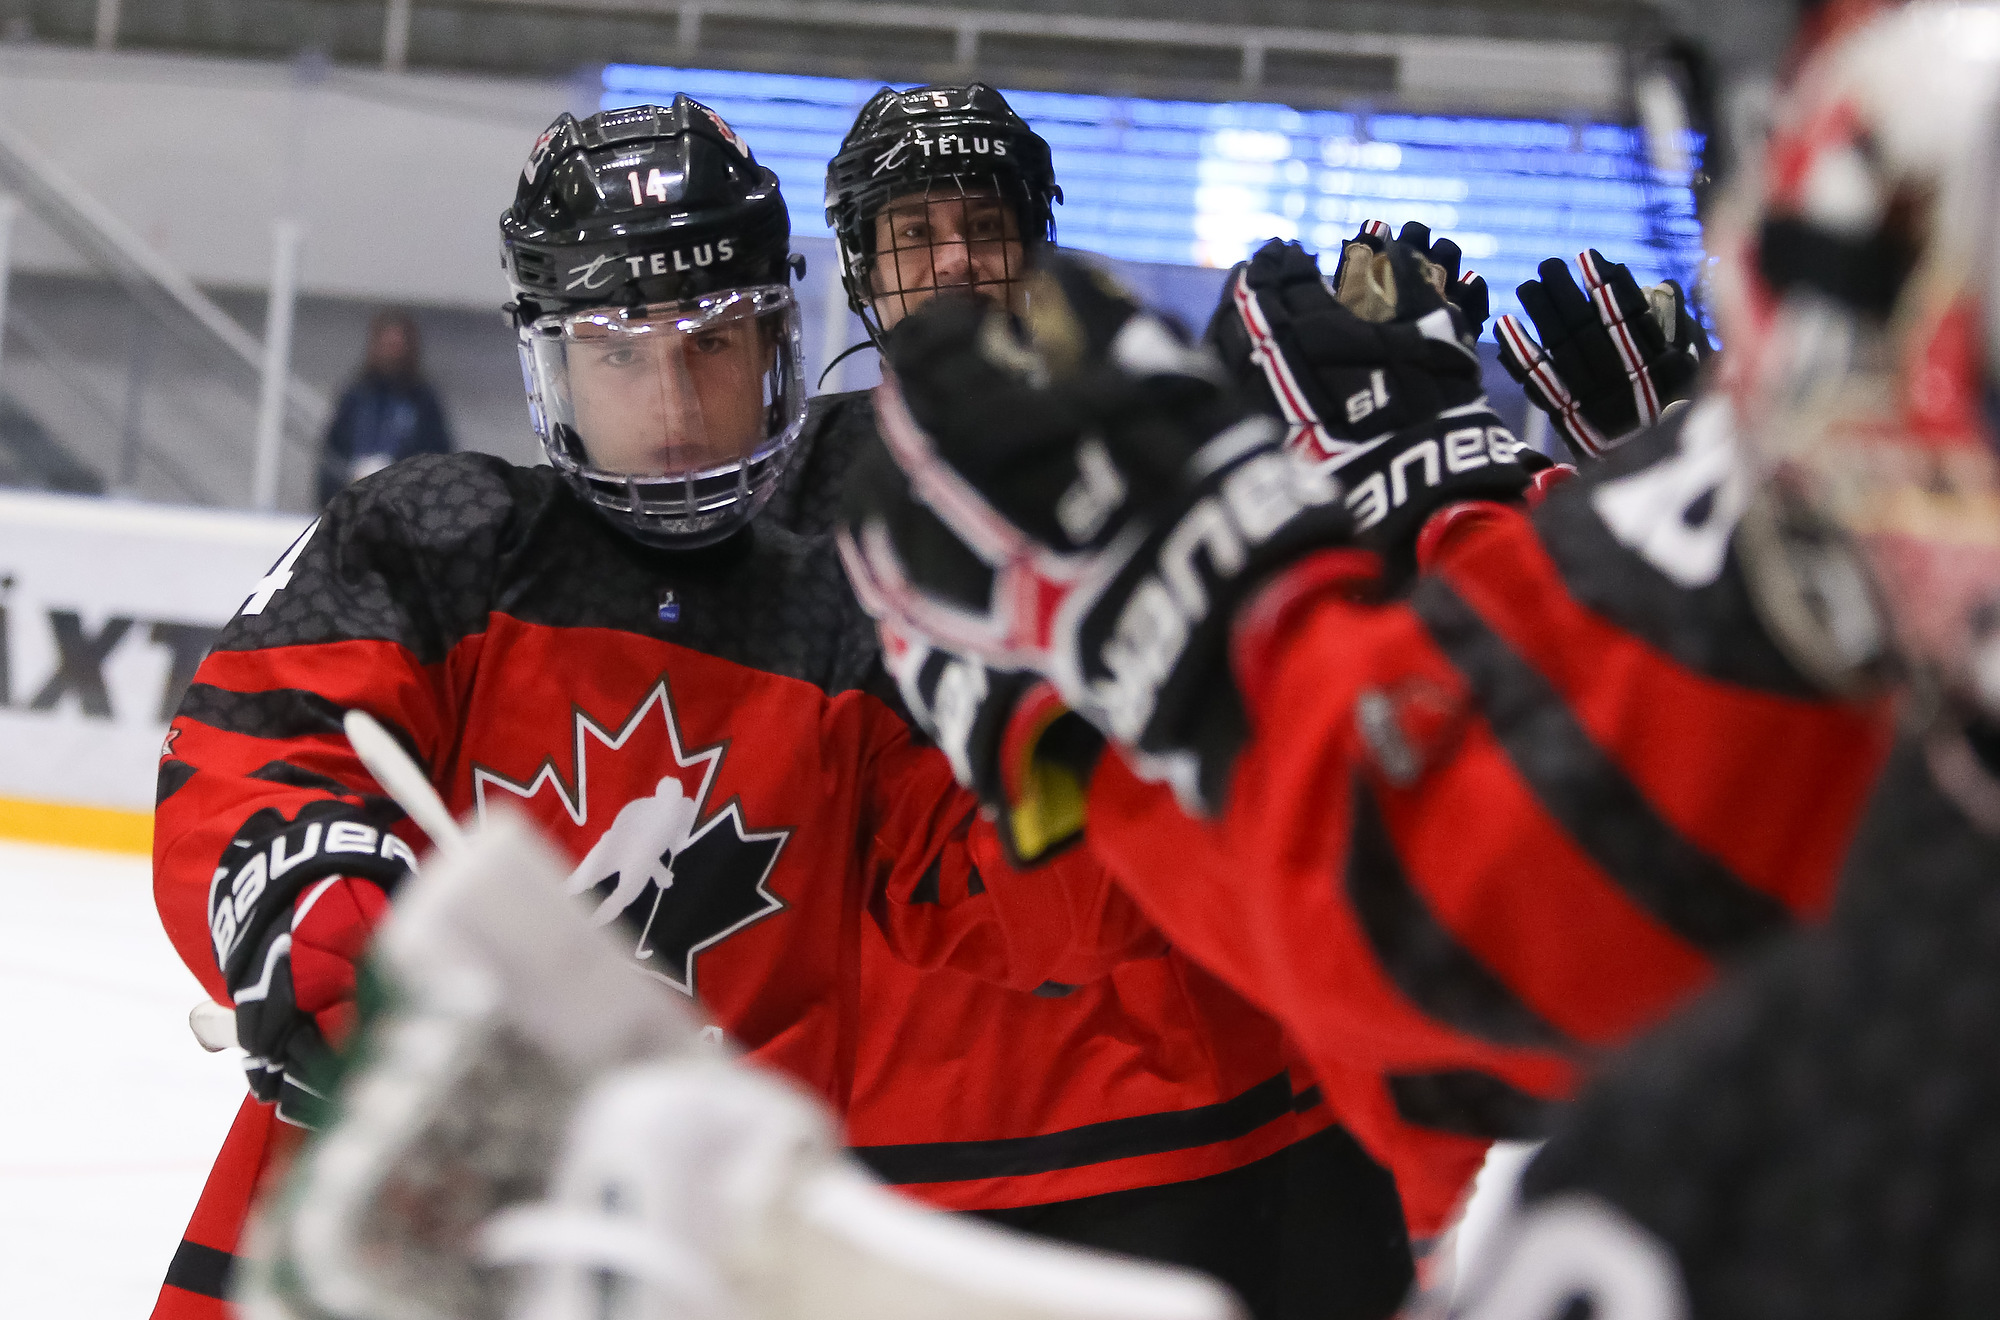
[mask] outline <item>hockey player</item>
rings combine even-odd
[[[1179,952],[1125,964],[1088,986],[1052,986],[1032,1000],[966,976],[917,972],[864,930],[860,968],[863,1001],[853,1094],[844,1118],[858,1154],[875,1172],[937,1206],[968,1211],[1060,1239],[1200,1267],[1226,1280],[1259,1316],[1369,1317],[1394,1309],[1413,1272],[1400,1203],[1391,1179],[1337,1126],[1312,1077],[1293,1077],[1297,1053],[1271,1019]],[[862,109],[828,170],[827,205],[851,307],[877,337],[944,289],[979,297],[1019,315],[1029,257],[1052,243],[1058,189],[1047,145],[991,87],[965,83],[877,93]],[[798,532],[831,533],[848,462],[859,445],[874,443],[874,409],[866,392],[817,396],[808,407],[802,460],[767,510]],[[914,687],[907,695],[921,713],[926,698]]]
[[[1825,889],[1812,890],[1828,858],[1843,852],[1859,796],[1880,760],[1881,730],[1870,707],[1826,696],[1828,680],[1866,678],[1870,665],[1869,628],[1848,626],[1865,597],[1845,590],[1856,582],[1810,523],[1773,526],[1730,464],[1730,418],[1711,407],[1686,417],[1681,426],[1627,448],[1596,474],[1555,495],[1542,514],[1538,547],[1505,538],[1511,516],[1499,509],[1445,509],[1444,535],[1430,535],[1426,559],[1450,589],[1467,593],[1474,627],[1425,608],[1441,598],[1422,583],[1408,608],[1358,605],[1323,586],[1365,584],[1374,577],[1372,562],[1348,555],[1303,561],[1315,575],[1275,579],[1291,591],[1264,599],[1235,621],[1236,672],[1221,681],[1245,698],[1251,734],[1231,729],[1227,704],[1198,689],[1190,719],[1119,725],[1133,708],[1108,701],[1098,713],[1112,732],[1125,728],[1129,759],[1166,771],[1203,807],[1204,763],[1219,754],[1234,776],[1217,825],[1173,836],[1176,846],[1204,845],[1208,830],[1246,848],[1256,868],[1216,864],[1189,899],[1224,915],[1225,938],[1210,947],[1246,954],[1232,969],[1254,975],[1262,959],[1277,1003],[1298,1003],[1309,1040],[1347,1058],[1390,1050],[1398,1033],[1425,1033],[1414,1044],[1437,1060],[1468,1061],[1462,1073],[1391,1080],[1398,1099],[1480,1098],[1479,1077],[1509,1057],[1508,1045],[1553,1035],[1538,1016],[1594,1012],[1602,1040],[1616,1039],[1619,1016],[1657,1013],[1680,992],[1671,974],[1698,980],[1699,965],[1647,969],[1675,937],[1728,931],[1744,904],[1676,833],[1700,831],[1726,864],[1799,882],[1786,896],[1808,910],[1826,901]],[[1987,857],[1976,847],[1921,898],[1939,919],[1918,926],[1916,941],[1848,939],[1834,959],[1781,960],[1752,981],[1793,979],[1768,1032],[1749,1037],[1723,1006],[1694,1036],[1689,1086],[1666,1104],[1619,1112],[1619,1102],[1641,1105],[1661,1075],[1658,1065],[1636,1068],[1623,1091],[1602,1105],[1586,1158],[1552,1168],[1515,1243],[1525,1248],[1481,1302],[1480,1316],[1541,1319],[1586,1309],[1619,1317],[1685,1315],[1678,1279],[1657,1244],[1573,1192],[1609,1188],[1628,1205],[1646,1205],[1650,1226],[1706,1269],[1700,1315],[1983,1313],[1983,1239],[1953,1235],[1937,1225],[1984,1186],[1978,1142],[1937,1145],[1988,1111],[1962,1090],[1977,1074],[1935,1067],[1901,1071],[1896,1046],[1958,1029],[1983,1038],[1981,969],[1992,965],[1990,955],[1959,963],[1976,975],[1951,982],[1934,977],[1936,954],[1980,937]],[[1229,609],[1229,560],[1240,562],[1237,580],[1253,572],[1251,551],[1280,566],[1302,545],[1347,543],[1304,520],[1335,497],[1296,469],[1268,463],[1275,429],[1246,427],[1213,394],[1211,371],[1169,352],[1151,326],[1134,326],[1128,307],[1107,304],[1087,279],[1072,279],[1066,299],[1038,298],[1039,314],[1073,308],[1069,329],[1113,327],[1122,366],[1152,369],[1144,384],[1175,407],[1165,420],[1118,372],[1071,378],[1055,401],[1075,407],[1091,401],[1082,385],[1114,389],[1156,443],[1172,435],[1171,420],[1206,406],[1203,430],[1223,424],[1218,504],[1209,504],[1204,531],[1221,573],[1198,580],[1218,615]],[[1152,593],[1150,619],[1168,639],[1164,647],[1142,650],[1143,636],[1112,631],[1113,660],[1077,698],[1146,696],[1151,683],[1186,694],[1187,671],[1132,669],[1132,661],[1162,656],[1181,661],[1214,641],[1172,611],[1191,598],[1170,593],[1190,579],[1146,575],[1160,563],[1157,538],[1129,535],[1123,574],[1097,563],[1096,590]],[[544,1233],[526,1254],[549,1264],[550,1297],[575,1296],[582,1281],[611,1272],[632,1297],[674,1296],[660,1267],[583,1244],[614,1240],[608,1224],[595,1239]],[[1922,1180],[1876,1194],[1881,1181],[1856,1180],[1895,1140],[1880,1126],[1798,1132],[1799,1116],[1822,1102],[1865,1116],[1868,1093],[1908,1075],[1912,1092],[1896,1116]],[[1482,877],[1433,848],[1419,851],[1413,877],[1398,854],[1422,838],[1388,813],[1434,810],[1425,794],[1462,805],[1451,838],[1475,863],[1529,856],[1524,844],[1541,843],[1542,864],[1527,873],[1551,890],[1556,912],[1535,909],[1503,871]],[[1169,499],[1200,514],[1204,506],[1180,493],[1146,492],[1131,468],[1099,467],[1083,479],[1060,445],[1010,458],[1042,459],[1046,489],[1076,495],[1058,526],[1072,525],[1130,498]],[[1938,747],[1943,779],[1960,804],[1932,796],[1915,826],[1926,838],[1941,820],[1945,839],[1966,836],[1951,811],[1987,811],[1992,790],[1968,770],[1962,740],[1947,736]],[[1449,662],[1478,662],[1468,677],[1424,665],[1399,684],[1355,686],[1328,663],[1379,660],[1398,646],[1422,657],[1427,632]],[[1313,680],[1335,686],[1347,705],[1341,719],[1324,718],[1333,703],[1288,707],[1284,725],[1255,724],[1288,660],[1311,661]],[[980,538],[1002,529],[969,487],[914,444],[905,455],[939,502]],[[1346,813],[1308,818],[1301,806],[1281,804],[1278,812],[1243,810],[1245,793],[1323,785],[1330,764],[1364,810]],[[1815,1211],[1814,1195],[1857,1212],[1804,1242],[1791,1271],[1756,1271],[1776,1258],[1757,1250]],[[1086,652],[1096,600],[1080,591],[1052,621],[1062,652],[1048,667],[1070,681]],[[1953,371],[1965,358],[1916,356],[1916,379],[1945,389],[1910,391],[1914,402],[1966,402],[1978,384]],[[1774,1058],[1776,1078],[1755,1107],[1709,1103],[1728,1086],[1723,1065],[1760,1066],[1750,1052]],[[1107,800],[1101,776],[1120,767],[1099,766],[1090,801],[1092,834],[1102,826],[1101,806],[1140,803],[1148,828],[1172,828],[1171,817],[1151,810],[1159,792],[1133,780]],[[1309,929],[1292,939],[1239,891],[1255,889],[1268,874],[1297,879],[1289,919]],[[1466,777],[1516,794],[1500,803],[1529,819],[1488,832],[1474,801],[1447,781]],[[1955,532],[1967,529],[1955,484],[1940,485],[1939,464],[1926,461],[1918,490],[1891,484],[1891,508],[1944,491]],[[1956,597],[1974,608],[1900,616],[1907,619],[1956,621],[1945,642],[1975,641],[1984,635],[1985,593]],[[1895,889],[1858,890],[1857,930],[1893,933]],[[1762,1159],[1804,1171],[1817,1164],[1833,1181],[1760,1184],[1734,1176]],[[1963,344],[1963,303],[1947,299],[1943,314],[1916,322],[1948,333],[1912,342],[1947,349]],[[1063,415],[1045,397],[1013,394],[1011,421],[1028,431]],[[1823,274],[1876,281],[1869,257],[1894,257],[1901,248],[1866,235],[1859,258]],[[1977,446],[1945,444],[1952,470],[1974,479],[1993,465],[1982,436]],[[1105,456],[1129,457],[1127,417],[1096,412]],[[1533,919],[1545,934],[1531,948],[1556,974],[1542,980],[1508,948],[1508,938],[1534,934]],[[1966,646],[1945,646],[1928,668],[1942,676],[1976,677]],[[1851,1000],[1877,1001],[1877,1021],[1898,1027],[1897,1033],[1854,1036],[1842,1024],[1867,1015]],[[1953,259],[1922,268],[1910,287],[1936,289],[1969,263]],[[1492,579],[1524,588],[1520,602],[1479,583],[1495,562],[1518,572]],[[1475,1122],[1507,1117],[1508,1091],[1496,1085],[1483,1093],[1499,1107],[1463,1115]],[[1610,823],[1641,836],[1621,843],[1613,830],[1588,830],[1590,809],[1616,813]],[[1235,827],[1244,820],[1285,826],[1274,847]],[[1976,51],[1997,49],[1962,21],[1946,35]],[[663,1256],[686,1248],[690,1238],[671,1224],[654,1241]],[[1892,188],[1874,192],[1884,217],[1908,215]],[[1890,564],[1941,562],[1892,541]],[[1893,1278],[1867,1267],[1886,1247],[1901,1252]],[[1678,733],[1652,710],[1668,703],[1696,727]],[[1542,817],[1582,836],[1566,845],[1600,868],[1593,877]],[[1624,942],[1603,952],[1586,944],[1609,927]],[[1621,902],[1654,919],[1613,926]],[[1007,491],[1015,509],[1034,508],[1026,482]],[[1524,619],[1553,633],[1545,646],[1513,624]],[[1830,485],[1834,494],[1872,488],[1850,474]],[[1548,1051],[1559,1063],[1582,1054],[1556,1037]],[[1591,1160],[1623,1171],[1617,1179],[1588,1179]],[[1938,579],[1917,579],[1927,590],[1904,599],[1939,601]],[[1836,132],[1820,142],[1837,155],[1855,140]],[[1866,1147],[1840,1142],[1844,1130],[1879,1137]],[[723,1251],[717,1259],[744,1280],[742,1258]],[[1298,744],[1289,767],[1271,752],[1286,741]],[[583,1207],[594,1184],[578,1184],[565,1193]],[[977,580],[978,564],[963,555],[953,568]],[[1035,567],[1073,567],[1043,551]],[[1486,937],[1475,951],[1457,942],[1467,932]],[[1815,1028],[1804,1042],[1787,1040],[1797,1024]],[[985,604],[985,595],[958,589],[955,600]],[[787,1314],[766,1302],[750,1302],[755,1314]],[[1833,180],[1857,178],[1850,161],[1835,169]],[[976,626],[960,612],[929,618]],[[1799,861],[1780,854],[1803,846],[1815,855]],[[1466,920],[1467,910],[1498,929],[1483,931]],[[1773,534],[1790,556],[1770,560]],[[1942,437],[1932,431],[1922,455],[1934,454]],[[1483,640],[1476,625],[1497,618],[1506,632],[1490,626]],[[941,362],[963,369],[968,357],[941,355]],[[1896,355],[1867,353],[1859,360],[1896,362]],[[1336,902],[1316,896],[1313,888],[1338,889]],[[1707,1183],[1687,1177],[1689,1170],[1713,1170]],[[545,1319],[565,1312],[546,1309],[520,1313]],[[1296,697],[1311,686],[1295,680],[1285,690]],[[1373,827],[1364,822],[1370,797],[1378,814]],[[1908,147],[1910,136],[1890,133],[1886,141]],[[987,632],[988,644],[1023,639]],[[936,1305],[956,1310],[971,1303],[959,1298]],[[1947,888],[1959,901],[1931,904]],[[925,379],[921,361],[905,380]],[[1113,624],[1137,620],[1121,609]],[[1642,1157],[1617,1164],[1621,1150]],[[1823,790],[1840,800],[1814,803]],[[1260,517],[1276,508],[1291,518]],[[1349,847],[1344,858],[1325,845]],[[1757,934],[1738,926],[1736,939]]]
[[[1730,571],[1797,607],[1771,615],[1772,631],[1825,686],[1899,682],[1908,732],[1862,828],[1831,924],[1770,954],[1613,1066],[1521,1177],[1516,1207],[1473,1275],[1464,1314],[1482,1320],[1548,1320],[1584,1309],[1601,1318],[1986,1315],[2000,1305],[2000,1266],[1989,1229],[2000,1213],[1992,1156],[2000,1131],[2000,1074],[1986,1045],[2000,993],[2000,894],[1992,883],[2000,852],[2000,685],[1994,684],[1994,602],[2000,598],[2000,439],[1996,432],[1996,182],[2000,182],[2000,5],[1920,3],[1880,18],[1809,61],[1780,105],[1756,206],[1740,206],[1722,237],[1730,392],[1739,408],[1742,465],[1729,476],[1742,516]]]
[[[1827,909],[1837,867],[1889,744],[1882,705],[1826,695],[1765,634],[1748,588],[1714,572],[1731,555],[1727,416],[1697,407],[1654,446],[1625,452],[1551,495],[1535,518],[1494,502],[1431,502],[1405,524],[1428,571],[1404,603],[1376,604],[1376,558],[1354,548],[1348,502],[1322,474],[1279,456],[1283,433],[1218,388],[1216,368],[1084,271],[1059,267],[1031,299],[1040,363],[1029,373],[977,306],[939,302],[890,336],[895,382],[881,392],[885,439],[911,485],[876,467],[860,490],[851,568],[895,628],[1042,673],[1122,750],[1095,765],[1087,795],[1088,840],[1178,945],[1281,1014],[1317,1064],[1380,1075],[1375,1122],[1356,1116],[1354,1131],[1388,1159],[1409,1120],[1470,1137],[1537,1136],[1593,1056],[1655,1022],[1729,963]],[[1492,461],[1487,427],[1420,415],[1370,443],[1391,506]],[[1267,318],[1304,293],[1331,303],[1265,253],[1241,279]],[[1283,350],[1292,376],[1346,369]],[[1013,788],[1045,782],[1017,761]]]
[[[1085,982],[1128,955],[1160,951],[1156,937],[1082,854],[1048,871],[1016,873],[939,752],[919,744],[893,706],[866,690],[879,668],[872,626],[854,604],[825,542],[754,520],[796,454],[804,411],[787,213],[772,175],[720,118],[688,98],[555,123],[536,142],[500,228],[532,413],[551,466],[525,470],[473,453],[416,460],[342,492],[255,589],[204,662],[173,722],[159,768],[155,892],[168,935],[217,1002],[232,1002],[252,1088],[169,1273],[156,1316],[220,1316],[240,1224],[261,1173],[288,1144],[277,1118],[309,1123],[321,1109],[328,1046],[352,1014],[354,963],[422,841],[357,762],[341,734],[341,712],[365,709],[397,733],[456,814],[522,809],[569,855],[569,890],[623,940],[635,967],[697,1000],[709,1026],[840,1109],[853,1086],[861,926],[876,923],[897,956],[1018,986]]]

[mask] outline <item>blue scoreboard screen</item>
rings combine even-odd
[[[1330,254],[1366,220],[1420,221],[1457,242],[1493,291],[1496,314],[1516,310],[1513,291],[1548,256],[1572,257],[1587,246],[1632,266],[1643,284],[1671,276],[1689,283],[1702,257],[1688,179],[1663,174],[1648,165],[1635,129],[1607,124],[1294,109],[1276,104],[1185,102],[1009,91],[1009,102],[1050,144],[1067,203],[1056,210],[1061,244],[1126,261],[1227,268],[1274,235]],[[658,101],[682,91],[711,106],[743,134],[759,160],[778,174],[799,236],[828,236],[823,210],[825,167],[859,108],[881,84],[841,79],[613,64],[604,70],[602,109]]]

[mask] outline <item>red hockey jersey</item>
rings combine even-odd
[[[346,708],[369,710],[414,753],[453,811],[480,813],[501,802],[529,813],[579,863],[569,887],[620,935],[642,969],[696,997],[708,1018],[759,1059],[794,1076],[844,1112],[852,1089],[865,927],[914,968],[954,967],[1023,993],[1047,982],[1086,983],[1127,957],[1159,955],[1164,945],[1085,853],[1034,873],[1015,873],[941,754],[916,740],[896,707],[865,690],[879,675],[873,632],[821,542],[773,525],[706,552],[670,554],[645,549],[587,510],[550,472],[461,455],[408,461],[338,498],[255,590],[202,665],[175,718],[161,768],[155,840],[155,894],[168,935],[213,996],[227,1002],[210,944],[208,893],[218,860],[255,816],[295,878],[340,870],[328,815],[293,824],[304,806],[417,838],[351,753],[339,726]],[[244,1204],[268,1137],[268,1112],[251,1106],[231,1137],[229,1187],[210,1186],[211,1199]],[[227,1252],[234,1232],[198,1245]]]
[[[187,962],[220,999],[205,906],[214,861],[257,811],[339,802],[359,819],[408,831],[349,752],[337,720],[347,706],[367,708],[401,734],[456,811],[506,802],[530,812],[580,863],[571,886],[623,931],[642,967],[699,997],[714,1021],[758,1056],[804,1080],[850,1117],[863,1159],[941,1206],[990,1209],[1179,1181],[1237,1167],[1321,1129],[1331,1120],[1286,1067],[1298,1055],[1272,1024],[1219,983],[1163,956],[1164,944],[1083,853],[1046,872],[1012,873],[939,754],[914,742],[892,701],[877,700],[874,634],[812,526],[823,521],[848,447],[820,433],[745,543],[697,555],[646,552],[581,508],[550,475],[467,456],[406,464],[343,496],[254,592],[187,694],[162,763],[155,880],[163,919]],[[171,1271],[159,1317],[218,1316],[236,1234],[270,1150],[286,1145],[267,1108],[246,1103]]]
[[[1122,964],[1109,977],[1028,997],[949,969],[922,973],[894,954],[877,931],[862,930],[862,1015],[846,1126],[857,1155],[883,1178],[934,1204],[965,1211],[1039,1204],[1188,1180],[1235,1169],[1322,1130],[1332,1119],[1279,1027],[1223,983],[1177,954]],[[835,525],[845,470],[876,432],[871,396],[854,391],[814,398],[807,426],[806,451],[759,519],[810,534],[826,533]],[[1348,1188],[1328,1187],[1328,1199],[1350,1195]]]
[[[1089,811],[1092,843],[1170,938],[1280,1017],[1330,1078],[1345,1078],[1342,1120],[1396,1171],[1416,1235],[1440,1225],[1491,1138],[1540,1136],[1550,1102],[1570,1095],[1583,1065],[1681,1004],[1727,961],[1828,910],[1837,873],[1891,741],[1886,707],[1830,700],[1807,685],[1767,636],[1750,601],[1733,536],[1744,493],[1722,437],[1701,423],[1644,438],[1556,493],[1535,517],[1503,508],[1454,536],[1406,604],[1357,605],[1303,564],[1239,627],[1238,672],[1254,727],[1222,816],[1191,820],[1165,791],[1110,763],[1096,776]]]

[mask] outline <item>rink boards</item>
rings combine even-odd
[[[0,837],[131,851],[148,851],[156,771],[169,716],[211,641],[308,522],[305,517],[177,508],[116,500],[19,493],[0,493]]]

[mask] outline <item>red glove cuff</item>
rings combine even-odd
[[[1524,502],[1531,511],[1540,507],[1556,487],[1578,475],[1578,470],[1573,464],[1557,463],[1536,473],[1523,496]]]
[[[295,1003],[300,1010],[323,1020],[319,1025],[330,1043],[336,1043],[352,1016],[351,1003],[355,993],[356,970],[374,930],[390,908],[390,897],[374,882],[335,875],[315,883],[300,896],[293,910],[291,964]]]

